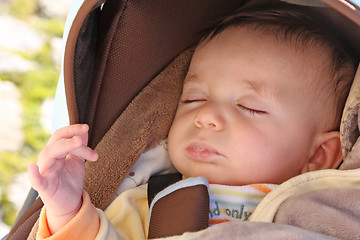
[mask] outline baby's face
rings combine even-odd
[[[308,81],[318,77],[317,72],[321,65],[316,49],[297,52],[272,38],[259,32],[249,32],[248,30],[231,28],[198,47],[195,52],[186,78],[177,113],[170,131],[168,140],[170,156],[176,168],[187,177],[204,176],[212,183],[235,185],[243,185],[255,183],[280,183],[302,172],[305,162],[311,157],[315,150],[313,146],[315,140],[314,107],[317,103],[313,101]]]

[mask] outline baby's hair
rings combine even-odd
[[[325,77],[330,77],[334,81],[327,81],[321,86],[318,85],[314,86],[318,92],[315,94],[319,97],[322,97],[324,101],[330,101],[329,97],[333,96],[334,111],[336,115],[330,125],[331,130],[339,130],[342,113],[353,80],[358,59],[355,50],[351,49],[334,35],[334,31],[331,31],[326,24],[314,16],[310,16],[309,8],[282,3],[277,5],[271,5],[267,7],[255,7],[244,9],[240,9],[233,14],[221,20],[211,27],[206,29],[201,42],[210,40],[218,35],[226,29],[233,27],[243,27],[252,30],[258,30],[272,35],[278,40],[285,40],[301,51],[306,46],[313,46],[320,47],[327,50],[331,57],[326,65],[328,67],[323,72]],[[331,89],[328,91],[323,89],[324,85],[326,89]]]

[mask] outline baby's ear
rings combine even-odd
[[[314,153],[307,162],[303,168],[301,172],[302,173],[316,170],[325,169],[336,169],[340,164],[342,160],[342,152],[340,140],[340,133],[337,131],[333,131],[329,132],[325,132],[320,135],[317,142],[316,146],[317,146]]]

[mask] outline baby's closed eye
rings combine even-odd
[[[208,100],[204,98],[188,98],[190,99],[186,99],[179,101],[184,104],[188,104],[196,102],[203,102]]]
[[[249,107],[245,106],[241,104],[237,104],[237,107],[242,111],[249,114],[254,115],[263,115],[268,114],[268,112],[257,108]]]

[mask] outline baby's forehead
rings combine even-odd
[[[332,68],[331,64],[332,52],[328,46],[318,43],[314,40],[305,38],[301,39],[297,37],[292,37],[288,36],[280,37],[275,30],[251,28],[244,26],[234,26],[226,29],[214,36],[203,40],[196,48],[194,53],[195,57],[200,51],[202,53],[208,50],[207,46],[217,40],[216,48],[221,48],[225,45],[231,45],[235,47],[241,43],[243,39],[247,39],[247,43],[251,44],[255,42],[259,45],[259,49],[266,51],[272,51],[272,58],[276,61],[285,55],[291,55],[293,59],[298,64],[309,64],[310,61],[311,68],[313,71],[315,66],[316,72],[323,73],[331,70]],[[224,35],[230,36],[238,40],[232,41],[220,42]],[[254,54],[261,54],[264,52],[254,51]],[[267,46],[269,48],[260,48],[263,46]]]
[[[320,81],[325,81],[324,72],[330,71],[328,61],[328,53],[323,53],[323,49],[316,45],[309,47],[289,43],[280,42],[273,33],[265,32],[258,29],[254,29],[242,27],[233,27],[225,30],[212,38],[204,40],[202,44],[197,47],[194,53],[194,57],[190,65],[189,71],[183,85],[199,84],[203,81],[202,77],[197,75],[198,65],[203,70],[202,66],[207,60],[203,57],[217,58],[217,50],[213,51],[212,48],[225,48],[231,45],[237,45],[242,44],[246,48],[246,43],[250,43],[248,49],[257,48],[259,49],[252,54],[262,55],[261,58],[268,58],[268,63],[275,62],[280,62],[276,65],[277,71],[271,72],[267,72],[266,66],[255,66],[254,71],[255,75],[248,78],[242,79],[243,76],[240,77],[240,84],[242,88],[250,89],[263,94],[260,95],[271,95],[276,96],[281,95],[282,88],[278,88],[279,85],[276,85],[277,78],[283,77],[282,75],[289,73],[288,68],[299,76],[304,77],[294,78],[289,77],[288,82],[296,88],[309,95],[314,92],[309,90],[313,87],[321,87]],[[228,41],[223,39],[229,38],[230,35],[236,41]],[[240,55],[245,53],[234,51],[229,54],[235,53]],[[243,38],[247,38],[244,45]],[[208,50],[214,54],[207,54]],[[251,39],[252,37],[256,38],[256,41]],[[260,44],[258,48],[256,44]],[[212,42],[218,42],[215,44]]]
[[[205,38],[198,44],[197,48],[200,48],[218,36],[231,31],[234,35],[240,33],[246,35],[248,38],[261,36],[264,41],[274,40],[273,44],[278,44],[283,46],[300,52],[300,53],[306,50],[318,50],[323,52],[327,54],[331,54],[331,48],[338,47],[336,42],[332,37],[327,35],[320,30],[318,31],[310,28],[302,27],[297,27],[291,28],[290,26],[286,26],[286,24],[262,24],[249,22],[241,25],[231,25],[225,28],[218,32],[209,35]]]

